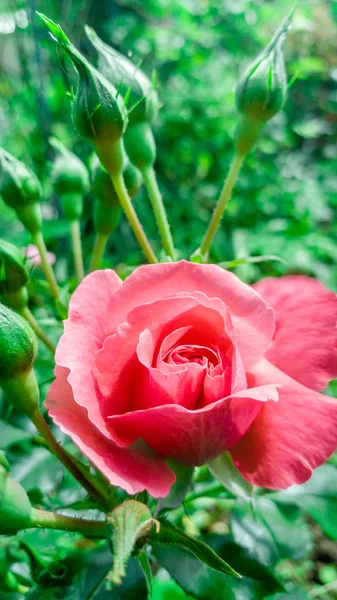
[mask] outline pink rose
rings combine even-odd
[[[86,277],[72,297],[68,319],[56,353],[56,378],[49,391],[46,406],[53,420],[69,435],[82,451],[111,482],[133,494],[146,488],[155,497],[166,495],[176,477],[164,459],[171,458],[193,465],[200,465],[230,449],[237,467],[246,479],[256,485],[277,489],[306,481],[314,468],[323,463],[337,446],[337,401],[319,393],[337,373],[336,325],[337,297],[311,278],[292,276],[261,281],[254,289],[243,283],[233,274],[215,265],[199,265],[183,261],[138,267],[123,283],[113,270],[98,271]]]

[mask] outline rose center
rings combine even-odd
[[[166,352],[162,358],[162,360],[168,364],[178,365],[193,362],[205,367],[209,366],[214,367],[221,363],[218,350],[204,346],[185,344],[187,345],[177,345]]]

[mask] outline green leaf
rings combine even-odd
[[[299,509],[289,506],[282,510],[272,501],[264,497],[258,497],[252,509],[251,503],[241,500],[236,503],[231,513],[231,528],[235,541],[245,547],[260,561],[269,565],[274,565],[282,558],[297,560],[309,555],[313,548],[310,530]]]
[[[159,500],[155,512],[155,516],[159,515],[168,510],[176,508],[181,505],[191,485],[194,469],[194,468],[175,461],[169,461],[169,465],[176,474],[176,480],[167,496]]]
[[[224,487],[227,490],[236,497],[251,501],[253,494],[253,486],[245,480],[235,466],[230,453],[226,451],[226,453],[209,462],[208,467],[213,475]]]
[[[75,552],[61,561],[57,561],[56,565],[59,576],[59,581],[55,581],[54,585],[41,584],[34,587],[25,598],[31,600],[146,600],[148,596],[144,577],[141,568],[136,559],[130,559],[127,568],[127,577],[120,587],[111,587],[106,579],[111,567],[111,553],[106,544],[92,551]],[[63,564],[63,575],[61,568]]]
[[[153,532],[151,536],[151,541],[156,542],[162,545],[171,546],[177,546],[181,547],[193,555],[208,567],[219,572],[236,578],[240,578],[240,575],[228,564],[223,560],[206,544],[188,535],[168,521],[160,520],[160,527],[159,531]]]
[[[1,419],[0,420],[0,449],[5,449],[15,444],[19,444],[22,442],[30,440],[34,437],[34,433],[26,431],[12,425]]]
[[[198,599],[207,600],[259,600],[268,595],[284,589],[282,585],[270,570],[249,556],[247,552],[227,537],[213,535],[205,537],[203,541],[213,548],[223,560],[230,560],[233,567],[240,571],[243,577],[239,579],[227,576],[211,569],[194,557],[188,555],[183,548],[163,546],[157,543],[153,543],[153,551],[158,561],[170,574],[183,589],[187,593]]]
[[[326,464],[316,469],[309,480],[305,484],[292,486],[286,490],[267,495],[276,502],[282,505],[296,505],[311,516],[320,526],[326,535],[337,541],[337,470],[333,465]]]
[[[162,581],[155,578],[154,581],[152,600],[193,600],[191,595],[187,596],[182,589],[178,584],[171,580],[167,581]]]

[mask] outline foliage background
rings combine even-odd
[[[50,135],[56,135],[89,165],[91,147],[77,136],[71,118],[71,89],[76,83],[75,73],[65,56],[57,52],[44,27],[34,15],[39,10],[61,24],[74,43],[95,63],[96,57],[83,33],[83,25],[88,22],[103,39],[130,56],[149,74],[156,69],[162,106],[155,125],[158,153],[156,168],[176,243],[186,258],[199,244],[232,157],[232,138],[236,117],[234,94],[236,81],[249,61],[270,38],[284,16],[294,6],[291,0],[101,0],[2,0],[0,11],[0,145],[32,167],[40,177],[44,188],[44,233],[49,248],[57,254],[56,270],[59,281],[67,283],[72,266],[67,228],[48,180],[53,153],[47,142]],[[319,278],[329,287],[337,291],[337,65],[337,1],[310,0],[299,4],[285,47],[288,76],[292,81],[284,111],[268,123],[254,151],[248,157],[212,250],[212,261],[225,261],[246,256],[266,254],[279,256],[284,261],[242,265],[235,272],[249,283],[264,276],[291,273],[305,273]],[[316,542],[316,552],[299,553],[302,563],[286,548],[277,558],[256,557],[276,568],[292,591],[298,586],[322,598],[337,598],[336,592],[320,587],[337,579],[335,544],[328,540],[337,537],[336,530],[329,529],[327,538],[315,524],[310,530]],[[23,452],[33,437],[28,424],[17,415],[10,415],[3,402],[0,415],[28,435],[7,443],[29,490],[41,489],[52,505],[73,494],[62,478],[57,493],[44,462],[43,449],[30,446],[31,462],[24,462]],[[123,262],[133,265],[143,260],[127,221],[123,221],[110,241],[104,264],[111,267]],[[199,532],[219,529],[223,514],[214,503],[198,506],[191,511],[192,522],[184,525]],[[0,200],[0,236],[23,247],[28,241],[27,234]],[[158,237],[146,196],[143,190],[133,202],[155,247],[159,248]],[[94,236],[91,218],[93,199],[88,193],[82,226],[86,265],[90,259]],[[52,375],[52,365],[42,352],[38,362],[43,391]],[[36,309],[47,327],[52,324],[37,302]],[[257,591],[255,595],[232,595],[239,599],[268,597]],[[327,494],[337,511],[337,493],[336,489]],[[329,473],[322,473],[323,488],[330,478]],[[254,539],[250,548],[254,555]]]

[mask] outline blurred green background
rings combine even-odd
[[[185,258],[198,246],[205,230],[232,156],[232,139],[236,118],[234,95],[235,85],[244,68],[270,38],[283,18],[293,6],[293,0],[122,0],[2,0],[0,12],[0,145],[32,167],[40,177],[44,188],[44,231],[48,246],[58,255],[57,273],[61,282],[72,265],[68,250],[67,225],[62,219],[57,199],[53,195],[48,181],[53,153],[47,142],[50,135],[56,135],[88,164],[92,148],[76,134],[71,117],[71,91],[76,84],[76,75],[69,61],[51,40],[44,25],[34,14],[37,9],[62,25],[74,44],[96,64],[96,55],[83,33],[83,25],[88,22],[102,38],[130,57],[149,74],[156,69],[162,106],[155,125],[158,154],[156,168],[176,243]],[[249,155],[213,247],[212,261],[225,261],[244,256],[267,254],[280,256],[284,261],[240,266],[236,273],[249,282],[266,275],[302,272],[319,278],[330,287],[337,290],[336,208],[337,204],[337,2],[313,0],[299,3],[285,47],[288,78],[291,83],[284,111],[268,123],[254,151]],[[144,260],[125,218],[109,243],[104,265],[111,266],[123,262],[136,264]],[[29,240],[21,225],[14,220],[12,212],[0,203],[0,236],[22,245]],[[145,192],[141,191],[133,202],[155,247],[159,250],[159,240]],[[88,265],[94,238],[91,218],[93,198],[88,195],[83,223],[85,259]]]
[[[294,4],[292,0],[61,0],[0,0],[0,145],[28,165],[39,175],[43,186],[44,235],[49,249],[58,256],[55,268],[58,280],[67,287],[73,267],[67,223],[63,219],[59,202],[51,190],[50,175],[54,152],[47,140],[54,134],[89,166],[93,149],[76,134],[71,115],[71,97],[77,76],[67,57],[58,50],[41,21],[35,15],[36,9],[62,25],[72,41],[95,65],[97,58],[82,29],[88,22],[104,40],[133,59],[149,75],[156,69],[162,106],[154,127],[158,150],[156,169],[176,244],[182,257],[188,258],[200,243],[231,161],[236,114],[234,91],[240,74],[266,43]],[[290,86],[284,110],[267,124],[254,151],[249,154],[212,249],[211,260],[219,262],[248,256],[275,255],[283,260],[237,266],[236,273],[249,283],[268,275],[303,273],[319,278],[329,287],[337,291],[337,226],[335,216],[337,208],[337,0],[299,2],[284,48]],[[279,495],[280,506],[289,510],[286,517],[273,509],[269,523],[251,520],[239,506],[227,516],[223,491],[212,498],[212,480],[202,475],[190,504],[179,512],[176,521],[194,536],[204,532],[225,536],[232,532],[221,551],[233,559],[234,549],[250,553],[251,570],[232,596],[236,600],[261,600],[265,565],[284,582],[290,594],[262,595],[270,600],[321,598],[327,600],[337,599],[337,519],[336,454],[292,500]],[[0,400],[1,447],[8,451],[16,479],[29,491],[31,499],[49,509],[81,501],[80,492],[43,448],[35,447],[35,434],[28,421]],[[120,225],[110,240],[103,266],[136,265],[144,259],[125,218]],[[25,542],[52,549],[57,559],[75,545],[73,537],[36,531],[25,533]],[[23,247],[30,241],[27,233],[0,199],[0,236]],[[133,203],[158,254],[159,238],[145,191],[141,189]],[[81,225],[86,268],[90,260],[95,236],[92,221],[93,197],[88,193]],[[43,398],[51,380],[54,363],[41,348],[36,366]],[[154,600],[178,600],[186,597],[176,583],[156,581]],[[41,323],[57,339],[62,330],[34,295],[33,304]],[[181,568],[174,576],[184,589],[193,588],[194,578],[185,581],[188,563],[177,557]],[[214,587],[210,572],[211,594],[202,597],[221,599],[223,580]],[[35,290],[41,293],[43,279],[34,281]],[[201,569],[194,561],[190,567],[194,575]],[[87,573],[95,579],[92,559]],[[24,561],[18,573],[27,578]],[[2,575],[0,545],[0,584]]]

